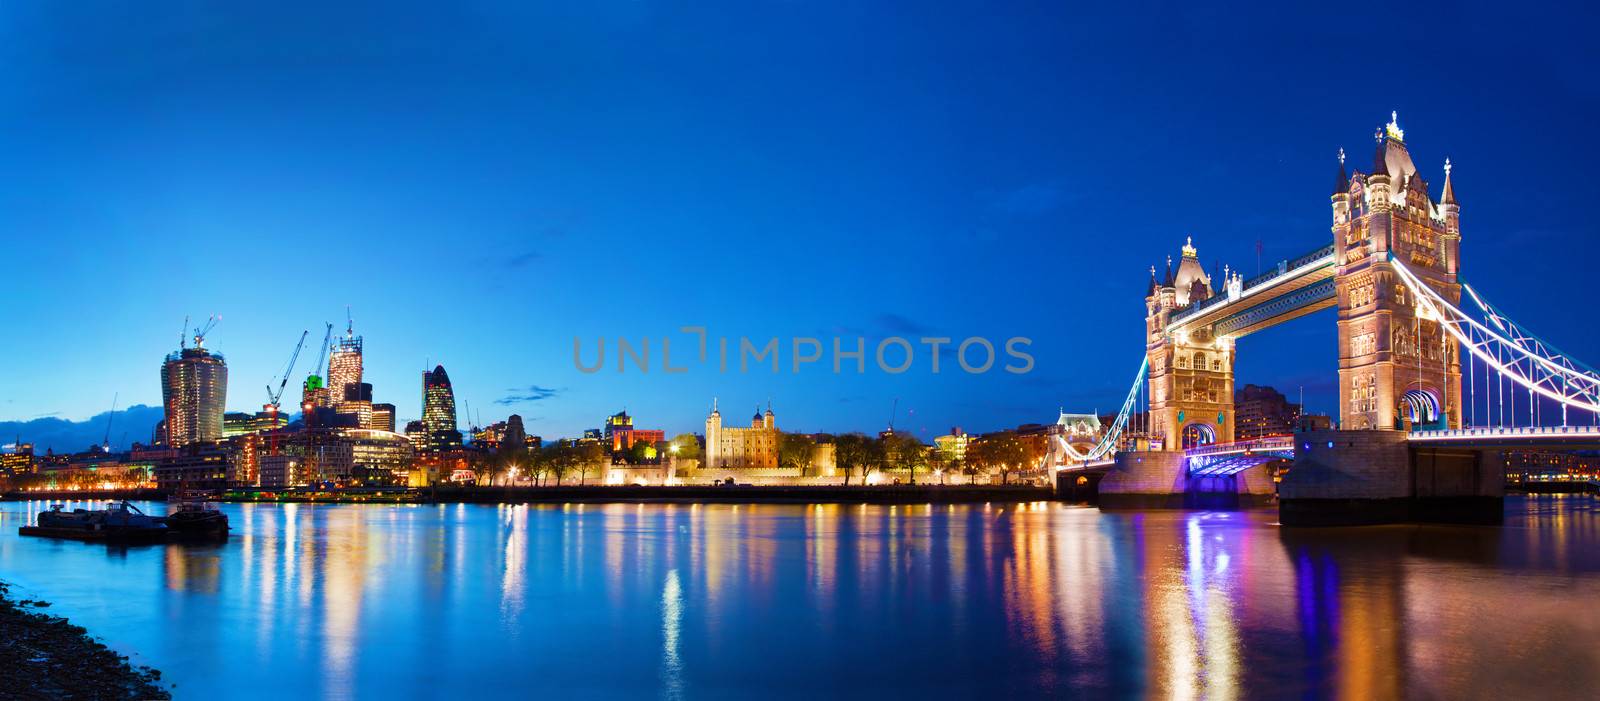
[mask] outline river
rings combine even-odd
[[[1405,526],[1304,530],[1279,528],[1273,511],[1103,513],[1094,508],[1056,503],[932,506],[587,504],[559,506],[227,504],[235,535],[225,544],[120,547],[20,537],[16,530],[46,506],[41,502],[0,502],[0,578],[17,584],[16,598],[41,598],[114,648],[163,671],[177,698],[455,698],[543,693],[616,698],[1012,698],[1076,693],[1101,697],[1587,698],[1600,684],[1600,504],[1584,496],[1508,497],[1504,527]]]

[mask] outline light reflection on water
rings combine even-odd
[[[15,529],[48,506],[39,502],[0,503],[0,576],[165,674],[183,697],[435,698],[549,690],[588,696],[691,698],[748,696],[1023,696],[1055,693],[1212,699],[1295,696],[1356,698],[1579,697],[1600,685],[1600,514],[1592,497],[1510,499],[1504,528],[1411,527],[1311,530],[1280,529],[1271,511],[1110,513],[1054,503],[962,506],[758,505],[224,505],[237,530],[228,544],[118,547],[17,537]]]

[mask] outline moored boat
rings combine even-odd
[[[19,535],[63,538],[81,540],[128,541],[155,541],[165,539],[168,529],[159,520],[146,514],[126,500],[99,510],[77,509],[67,513],[59,504],[40,514],[34,526],[19,527]]]
[[[230,528],[228,518],[211,503],[196,499],[181,501],[161,520],[173,536],[194,537],[227,538]]]

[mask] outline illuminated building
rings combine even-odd
[[[373,428],[372,422],[373,418],[372,387],[371,383],[355,382],[345,384],[341,402],[338,409],[338,413],[351,415],[355,417],[355,424],[362,428]]]
[[[722,426],[722,418],[714,400],[713,408],[706,421],[705,469],[732,468],[776,468],[778,464],[778,450],[780,433],[775,424],[775,417],[770,407],[764,414],[757,410],[748,428]]]
[[[960,427],[952,427],[950,434],[939,436],[934,439],[935,446],[946,462],[953,463],[965,460],[968,445],[970,441],[970,435],[965,433]]]
[[[427,448],[427,432],[425,424],[420,420],[414,420],[408,422],[405,427],[404,434],[413,444],[413,445],[419,452]]]
[[[34,471],[34,460],[33,445],[19,442],[14,444],[8,452],[0,453],[0,476],[27,474]]]
[[[654,429],[635,429],[633,423],[633,419],[624,411],[607,417],[603,431],[604,444],[612,454],[630,450],[635,443],[642,442],[652,445],[665,441],[664,430]]]
[[[396,432],[395,406],[389,403],[373,403],[371,407],[371,429],[392,432]]]
[[[442,365],[438,365],[432,372],[423,372],[423,413],[422,420],[427,436],[427,449],[438,450],[460,446],[462,441],[461,433],[457,428],[456,409],[451,382]]]
[[[164,489],[221,489],[241,484],[230,479],[231,465],[229,459],[229,451],[216,444],[195,444],[178,451],[174,454],[155,461],[153,470],[157,487]]]
[[[223,438],[229,438],[237,436],[262,432],[284,427],[289,423],[286,415],[267,411],[263,411],[252,414],[241,412],[226,412],[223,417]]]
[[[303,385],[302,400],[302,412],[309,415],[317,408],[331,407],[331,403],[328,390],[322,377],[314,374],[308,376]]]
[[[318,441],[315,448],[315,463],[319,481],[341,483],[378,484],[404,483],[415,453],[411,443],[405,436],[391,432],[368,429],[336,429],[324,440]]]
[[[348,385],[361,384],[363,375],[363,338],[353,334],[353,326],[347,326],[347,336],[338,340],[332,347],[328,362],[327,387],[335,408],[342,412],[346,401]],[[370,405],[370,386],[367,399]]]
[[[1248,384],[1236,391],[1234,399],[1236,418],[1236,437],[1240,440],[1292,433],[1300,415],[1300,406],[1287,402],[1285,396],[1273,388]]]
[[[223,437],[223,420],[227,383],[227,370],[224,358],[199,346],[197,341],[196,347],[183,349],[166,357],[161,369],[161,377],[166,429],[165,441],[170,445],[180,447],[194,443],[217,441]]]
[[[603,438],[605,443],[609,445],[615,445],[614,438],[616,431],[623,430],[631,430],[633,426],[632,418],[624,410],[616,414],[607,417],[603,427]]]

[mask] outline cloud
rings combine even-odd
[[[933,332],[931,328],[908,318],[891,312],[877,314],[876,321],[879,326],[891,333],[898,334],[923,334]]]
[[[509,406],[510,405],[540,401],[554,397],[559,394],[560,390],[542,387],[537,385],[531,385],[525,388],[509,388],[507,396],[495,401],[496,404]]]
[[[542,258],[542,254],[536,251],[527,251],[504,259],[504,265],[509,268],[519,268],[527,265]]]

